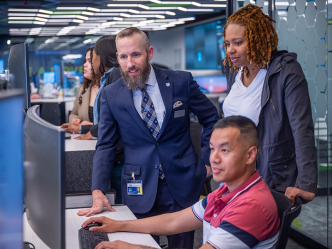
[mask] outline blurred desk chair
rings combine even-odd
[[[275,246],[275,249],[284,249],[286,246],[292,221],[300,214],[302,205],[302,201],[300,197],[296,197],[295,201],[295,205],[293,208],[291,202],[284,194],[271,190],[271,192],[274,198],[277,205],[278,211],[278,216],[280,219],[280,227],[279,234],[277,242]]]

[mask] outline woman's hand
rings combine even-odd
[[[93,138],[93,136],[92,136],[90,131],[87,133],[82,135],[75,138],[75,139],[80,140],[89,140]]]
[[[80,125],[81,121],[81,119],[73,119],[71,122],[71,124]]]
[[[83,121],[82,120],[81,125],[93,125],[93,123],[88,121]]]
[[[69,123],[64,123],[66,124],[61,125],[61,128],[64,128],[66,132],[75,133],[73,134],[78,134],[79,132],[79,125],[77,125]]]

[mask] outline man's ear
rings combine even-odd
[[[258,151],[256,146],[253,146],[249,148],[247,152],[247,158],[246,162],[248,165],[253,163],[255,160],[257,156],[257,153]]]
[[[154,50],[152,46],[150,46],[148,50],[148,57],[149,61],[152,60],[154,52]]]

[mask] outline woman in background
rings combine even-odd
[[[304,203],[314,200],[317,187],[317,162],[312,115],[307,83],[300,64],[296,60],[296,54],[277,50],[278,36],[271,22],[273,21],[269,16],[265,15],[259,7],[250,4],[237,11],[229,17],[223,31],[226,53],[226,57],[222,64],[222,71],[227,76],[228,94],[223,105],[224,116],[241,115],[250,118],[257,126],[259,134],[259,145],[257,157],[257,169],[271,189],[283,192],[294,204],[295,196],[299,196]]]
[[[65,128],[65,132],[71,132],[77,134],[84,134],[90,131],[89,126],[93,125],[93,108],[96,96],[99,89],[100,85],[99,81],[94,74],[91,63],[93,52],[93,48],[88,48],[84,61],[83,70],[84,68],[84,78],[83,83],[78,90],[74,104],[73,109],[69,117],[69,123],[62,124],[61,128]]]
[[[93,71],[96,77],[100,79],[100,88],[96,96],[94,104],[93,115],[94,119],[93,124],[84,129],[89,129],[89,132],[83,135],[75,138],[81,140],[87,140],[98,136],[99,107],[100,99],[100,93],[103,87],[116,81],[121,77],[120,71],[118,65],[116,54],[117,50],[116,51],[115,37],[117,37],[113,35],[104,36],[99,38],[95,45],[93,52],[92,61],[92,65]]]

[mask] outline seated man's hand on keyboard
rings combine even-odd
[[[92,191],[93,201],[93,205],[92,207],[87,209],[81,210],[77,213],[79,216],[83,216],[84,215],[87,217],[91,216],[90,215],[99,213],[104,209],[102,208],[107,207],[108,210],[112,212],[115,211],[109,203],[109,202],[105,195],[99,190],[94,190]]]
[[[82,224],[82,228],[84,228],[88,225],[92,223],[98,223],[103,224],[100,226],[95,226],[90,228],[89,230],[92,231],[104,232],[111,233],[120,231],[120,222],[103,216],[101,217],[93,217],[87,220]]]
[[[152,247],[136,245],[130,244],[122,241],[116,240],[118,241],[108,242],[105,241],[100,243],[94,248],[97,249],[101,249],[105,248],[110,249],[153,249]]]

